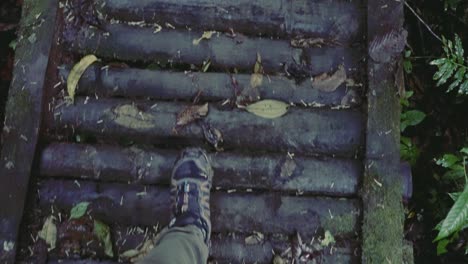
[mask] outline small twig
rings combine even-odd
[[[404,3],[409,10],[413,13],[424,26],[428,29],[431,34],[441,42],[442,42],[442,39],[435,33],[432,30],[427,24],[415,11],[407,2],[408,1],[404,1]]]

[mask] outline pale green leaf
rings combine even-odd
[[[54,250],[56,246],[57,236],[57,228],[55,224],[55,217],[53,216],[49,216],[46,220],[41,230],[38,234],[39,237],[43,239],[46,243],[47,245],[48,251]]]
[[[333,236],[330,231],[326,230],[324,236],[323,240],[321,240],[321,246],[326,247],[330,246],[331,245],[335,244],[336,241],[335,240]]]
[[[68,97],[71,101],[72,103],[74,100],[75,92],[79,81],[82,75],[90,65],[99,60],[96,56],[92,55],[87,55],[81,59],[72,69],[67,78],[67,85]]]
[[[68,219],[76,219],[81,217],[85,214],[90,203],[88,202],[82,202],[80,203],[79,203],[72,208],[70,212],[70,218]]]
[[[111,238],[110,234],[110,230],[109,226],[98,220],[94,220],[94,233],[98,239],[104,246],[105,254],[110,257],[113,257],[114,255],[113,251]]]
[[[404,112],[401,115],[401,122],[400,127],[402,133],[408,126],[413,126],[417,125],[423,121],[426,116],[423,112],[416,110],[412,110]]]
[[[271,119],[280,117],[287,113],[287,112],[289,105],[283,102],[275,100],[263,100],[247,106],[246,109],[249,112],[261,117]]]
[[[442,158],[437,160],[436,163],[436,164],[446,168],[449,168],[456,163],[460,161],[460,158],[452,154],[445,154]]]
[[[438,65],[436,66],[440,65],[445,64],[447,60],[446,58],[439,58],[441,59],[437,59],[430,62],[430,65]]]

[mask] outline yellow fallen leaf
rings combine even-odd
[[[81,59],[77,64],[75,64],[67,78],[67,85],[68,97],[73,103],[77,85],[82,75],[89,66],[93,63],[99,60],[96,56],[92,55],[87,55]]]
[[[57,234],[57,228],[54,222],[55,222],[55,217],[53,216],[49,216],[46,220],[41,230],[38,234],[40,238],[42,238],[46,243],[48,247],[48,251],[54,250],[56,246]]]
[[[205,31],[202,36],[198,39],[194,39],[193,41],[193,45],[199,45],[200,42],[204,39],[209,40],[207,39],[211,39],[212,35],[217,32],[215,31]]]
[[[255,88],[261,86],[263,81],[263,75],[258,73],[255,73],[251,75],[250,84],[251,88]]]
[[[287,112],[289,105],[283,102],[275,100],[271,100],[267,99],[268,100],[263,100],[247,106],[246,109],[249,112],[261,117],[271,119],[275,118],[280,117],[287,113]]]

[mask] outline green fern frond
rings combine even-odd
[[[447,89],[447,92],[457,89],[459,94],[463,94],[468,95],[468,66],[465,59],[464,55],[464,51],[462,42],[459,36],[455,34],[455,38],[454,42],[443,37],[442,37],[444,56],[445,57],[431,61],[430,64],[438,67],[438,71],[434,74],[433,79],[437,81],[437,86],[441,86],[449,81],[451,82]]]

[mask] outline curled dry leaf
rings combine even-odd
[[[360,103],[360,98],[358,94],[354,89],[350,89],[342,99],[341,102],[341,106],[346,107],[348,107],[356,105]]]
[[[251,74],[250,85],[251,88],[255,88],[262,85],[263,79],[263,69],[261,56],[258,52],[256,62],[254,67],[254,71],[252,75]]]
[[[67,87],[68,97],[71,101],[72,103],[74,100],[75,92],[79,81],[82,75],[90,65],[99,60],[96,56],[92,55],[87,55],[81,59],[77,64],[75,64],[67,78]]]
[[[48,249],[48,251],[54,250],[56,246],[57,236],[57,228],[55,224],[55,217],[53,216],[49,216],[46,220],[41,230],[38,234],[40,238],[41,238],[46,242]]]
[[[263,100],[247,106],[246,109],[249,112],[261,117],[271,119],[280,117],[287,113],[287,112],[289,105],[283,102],[275,100],[271,100],[267,99],[268,100]]]
[[[253,234],[245,238],[245,244],[248,245],[254,245],[263,243],[264,239],[264,235],[262,233],[254,231]]]
[[[324,39],[322,38],[301,38],[297,39],[292,39],[291,42],[291,46],[297,48],[301,48],[322,47],[326,43]]]
[[[144,258],[154,247],[155,243],[155,239],[153,238],[146,238],[144,242],[140,246],[135,249],[131,249],[126,251],[119,255],[122,259],[130,261],[131,263],[135,263],[138,262]]]
[[[217,150],[215,151],[223,151],[223,148],[219,146],[221,145],[223,141],[223,137],[221,131],[218,129],[208,124],[203,124],[202,126],[204,134],[205,139]]]
[[[330,75],[328,73],[324,73],[318,76],[314,77],[312,83],[312,87],[325,92],[332,92],[334,91],[342,84],[347,80],[346,71],[343,65],[340,65],[337,71]]]
[[[194,39],[193,41],[193,45],[199,45],[200,42],[204,39],[208,40],[211,39],[211,38],[216,31],[205,31],[202,36],[198,39]]]
[[[184,126],[207,115],[209,110],[209,106],[207,102],[206,104],[202,105],[195,105],[186,107],[183,111],[178,114],[176,120],[176,126]]]
[[[296,162],[293,159],[287,158],[286,159],[284,162],[281,167],[280,176],[282,178],[288,178],[292,176],[297,166]]]

